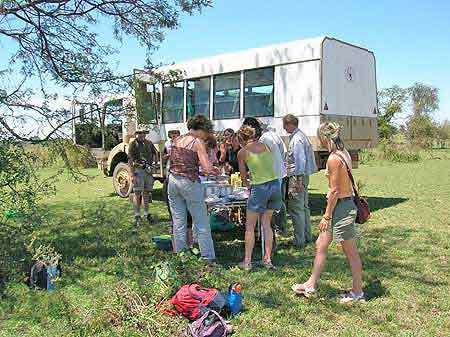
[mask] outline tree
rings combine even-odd
[[[149,73],[156,66],[151,59],[151,54],[163,40],[165,31],[179,27],[179,20],[181,13],[192,14],[211,4],[211,0],[31,0],[26,1],[12,0],[4,2],[0,16],[0,38],[10,44],[10,53],[8,61],[4,68],[0,68],[0,130],[19,140],[30,140],[30,135],[24,132],[23,124],[29,123],[50,129],[43,138],[47,140],[61,135],[60,129],[72,121],[68,109],[52,108],[51,102],[59,97],[54,93],[63,90],[75,95],[99,96],[103,91],[114,92],[122,92],[131,78],[131,74],[121,74],[115,71],[111,59],[117,52],[117,46],[126,38],[134,38],[145,48],[147,55],[147,66]],[[115,46],[106,44],[97,32],[100,25],[111,25]],[[31,82],[30,78],[38,81],[38,91]],[[50,89],[56,85],[55,91]]]
[[[447,144],[450,139],[450,124],[449,120],[446,120],[438,127],[437,132],[437,139],[439,144],[438,144],[440,148],[445,148],[448,146]]]
[[[436,111],[439,107],[438,89],[437,88],[416,82],[415,84],[408,89],[411,99],[413,113],[409,118],[407,124],[407,135],[411,143],[421,147],[430,148],[433,144],[436,137],[438,128],[432,117],[432,113]]]
[[[381,90],[378,94],[378,99],[380,111],[378,118],[378,130],[380,138],[387,139],[391,138],[396,132],[396,128],[392,123],[395,116],[403,112],[404,105],[408,98],[408,90],[395,85],[395,86]]]
[[[439,96],[438,98],[439,91],[437,88],[420,83],[416,82],[414,85],[409,88],[409,91],[411,98],[413,113],[414,116],[420,116],[426,114],[430,114],[436,111],[439,107]]]
[[[424,148],[431,148],[436,138],[438,128],[436,124],[429,115],[425,114],[419,115],[413,115],[409,119],[407,123],[407,136],[410,141],[413,145],[418,146]]]
[[[105,93],[123,93],[132,81],[132,74],[123,74],[116,71],[112,59],[117,52],[117,48],[124,39],[135,38],[146,51],[146,73],[151,75],[158,64],[152,62],[151,55],[163,40],[165,31],[178,28],[180,14],[193,14],[212,4],[210,0],[0,0],[0,40],[3,45],[7,44],[8,55],[2,55],[0,62],[0,284],[10,275],[12,269],[19,269],[26,262],[24,258],[24,244],[28,241],[33,230],[41,221],[41,206],[38,202],[40,198],[53,188],[53,179],[45,180],[36,173],[36,158],[26,149],[25,142],[38,142],[51,146],[51,153],[58,154],[70,169],[69,155],[72,148],[63,131],[73,119],[80,118],[80,114],[72,116],[71,111],[56,104],[62,93],[73,98],[81,95],[89,102]],[[112,26],[113,45],[106,44],[98,32],[101,25]],[[107,111],[98,111],[103,122]],[[37,138],[37,129],[46,133]]]

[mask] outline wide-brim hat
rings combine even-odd
[[[141,133],[148,134],[149,132],[146,128],[140,127],[139,127],[135,130],[135,134]]]

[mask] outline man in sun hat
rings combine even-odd
[[[142,201],[144,208],[144,216],[149,223],[153,223],[153,218],[149,212],[150,193],[152,192],[154,180],[151,171],[151,165],[157,161],[157,154],[156,149],[151,141],[145,138],[149,131],[141,127],[138,127],[135,133],[135,139],[130,143],[128,153],[129,161],[128,161],[132,177],[133,189],[134,195],[133,202],[136,226],[141,223],[140,207]]]

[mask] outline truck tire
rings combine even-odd
[[[116,192],[120,197],[124,198],[128,198],[131,192],[133,187],[131,179],[131,175],[130,170],[128,164],[122,162],[118,163],[114,169],[113,176],[113,185]]]

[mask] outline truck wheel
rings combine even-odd
[[[127,198],[130,194],[133,188],[131,179],[131,175],[129,167],[126,163],[118,163],[115,168],[113,174],[113,185],[116,192],[119,196],[123,198]]]

